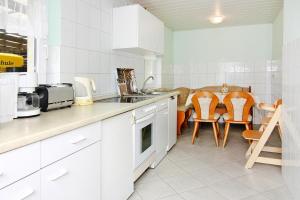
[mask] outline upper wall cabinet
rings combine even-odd
[[[113,49],[123,50],[129,52],[142,55],[162,55],[164,51],[164,26],[163,22],[139,5],[135,3],[135,5],[126,6],[113,9]]]

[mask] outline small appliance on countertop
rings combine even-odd
[[[39,97],[36,92],[35,88],[37,85],[37,74],[34,72],[21,72],[23,73],[18,73],[18,78],[19,84],[17,102],[17,112],[16,117],[19,118],[29,117],[36,116],[40,115],[40,104]]]
[[[84,106],[93,104],[93,97],[92,93],[95,92],[96,92],[96,88],[94,80],[89,78],[83,77],[74,77],[75,85],[75,103],[74,105]]]
[[[70,107],[74,102],[74,90],[71,83],[62,83],[60,84],[53,84],[51,85],[47,84],[43,85],[39,85],[36,89],[37,94],[39,95],[41,111],[46,112],[50,110],[55,109],[67,107]]]

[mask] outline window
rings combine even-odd
[[[11,53],[19,55],[22,55],[24,58],[24,67],[18,68],[7,68],[8,71],[19,72],[26,72],[27,70],[27,38],[26,36],[22,36],[18,34],[11,33],[7,33],[5,30],[1,29],[0,30],[0,52],[5,53]]]

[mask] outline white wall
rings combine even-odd
[[[278,14],[273,23],[272,34],[272,55],[273,59],[277,59],[281,60],[282,56],[283,37],[283,11],[281,10]]]
[[[210,85],[220,85],[224,83],[245,86],[251,86],[254,93],[261,101],[271,102],[271,97],[272,41],[272,24],[264,24],[262,25],[257,25],[207,29],[174,32],[174,87],[186,86],[193,88],[197,88]]]
[[[283,139],[283,161],[284,159],[283,173],[287,183],[296,200],[300,198],[300,186],[299,182],[300,178],[300,133],[299,135],[300,127],[300,100],[300,81],[299,77],[300,71],[300,28],[299,24],[300,18],[300,0],[289,0],[284,2],[284,35],[283,66],[282,70],[283,78],[283,102],[284,106],[283,119],[284,124]]]
[[[130,3],[130,1],[118,0],[50,0],[49,5],[49,60],[47,72],[47,83],[68,82],[73,82],[73,76],[81,76],[93,78],[96,82],[97,91],[95,95],[98,96],[113,94],[117,92],[115,77],[115,68],[120,67],[130,67],[136,70],[137,81],[140,85],[144,79],[144,61],[143,57],[112,50],[112,15],[113,3],[119,6]]]
[[[173,32],[170,28],[166,27],[165,28],[165,38],[164,36],[165,46],[164,44],[165,49],[162,62],[162,87],[169,88],[173,88],[174,86],[174,77],[173,58]]]
[[[272,45],[272,67],[271,86],[271,95],[272,93],[271,99],[273,103],[277,98],[282,98],[282,58],[283,38],[283,11],[281,10],[278,15],[275,19],[273,23],[272,30],[272,40],[273,38]]]

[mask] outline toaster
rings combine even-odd
[[[67,107],[70,107],[74,102],[74,90],[71,83],[63,83],[61,84],[57,84],[49,85],[47,84],[43,85],[39,85],[36,89],[36,91],[40,98],[40,105],[41,111],[46,112],[50,110],[55,109]]]

